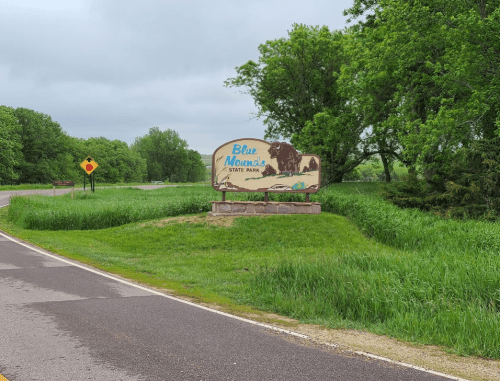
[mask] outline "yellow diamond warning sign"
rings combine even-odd
[[[96,162],[92,159],[93,158],[89,156],[79,165],[90,175],[98,166],[97,162]]]

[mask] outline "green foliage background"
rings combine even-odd
[[[267,41],[259,46],[259,61],[250,61],[236,68],[236,77],[227,79],[226,86],[243,88],[253,98],[258,109],[257,116],[264,118],[269,138],[286,137],[302,151],[321,155],[325,184],[360,178],[352,170],[375,156],[382,162],[384,179],[389,183],[394,173],[394,162],[401,162],[408,168],[409,180],[388,196],[400,206],[412,206],[454,217],[468,216],[494,218],[500,213],[498,166],[500,162],[498,147],[500,130],[500,0],[423,0],[354,0],[352,7],[343,11],[351,20],[362,19],[341,31],[331,31],[327,28],[294,24],[287,37]]]
[[[79,164],[89,155],[95,159],[100,166],[94,171],[97,183],[125,183],[151,181],[197,182],[205,179],[205,167],[198,152],[189,149],[187,143],[179,137],[178,133],[172,130],[160,131],[158,127],[151,128],[149,134],[141,138],[137,138],[131,148],[121,140],[112,140],[102,137],[94,137],[87,139],[80,139],[69,136],[62,129],[60,125],[45,114],[28,109],[0,106],[0,185],[31,184],[46,184],[56,180],[65,180],[82,181],[84,173]],[[153,149],[157,156],[151,154]]]

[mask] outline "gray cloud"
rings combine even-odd
[[[234,67],[258,58],[258,45],[268,40],[286,36],[293,23],[328,26],[332,29],[342,29],[346,23],[341,11],[350,6],[351,0],[332,1],[314,0],[223,1],[209,0],[142,0],[73,1],[69,0],[0,0],[0,104],[29,108],[51,115],[69,135],[79,137],[103,136],[132,143],[136,137],[146,134],[150,127],[173,128],[194,149],[202,153],[211,153],[220,145],[229,140],[244,137],[262,138],[265,130],[261,120],[252,119],[251,113],[256,111],[252,98],[222,86],[224,80],[235,75]]]

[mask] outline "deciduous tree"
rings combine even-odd
[[[61,126],[48,115],[25,108],[16,108],[14,114],[20,127],[19,131],[23,158],[18,165],[19,177],[17,181],[21,183],[47,183],[57,179],[66,179],[74,177],[75,173],[71,157],[70,146],[70,137],[62,130]]]
[[[188,167],[187,180],[189,182],[197,182],[205,180],[206,176],[206,168],[202,160],[200,153],[194,150],[188,149],[188,164],[187,169]]]
[[[132,182],[140,182],[146,179],[147,174],[146,169],[146,161],[140,156],[138,152],[131,150],[125,142],[118,140],[110,140],[103,137],[97,138],[90,138],[86,140],[80,140],[79,154],[80,162],[86,157],[90,155],[99,165],[95,172],[97,182],[115,183]]]
[[[187,142],[181,138],[176,131],[169,129],[162,131],[157,127],[152,127],[146,135],[136,138],[132,146],[133,150],[137,151],[146,161],[148,181],[163,181],[168,180],[172,182],[187,182],[189,178],[195,178],[197,175],[197,168],[202,165],[201,156],[189,153]]]
[[[13,108],[5,106],[0,106],[0,185],[11,184],[17,180],[19,176],[18,168],[22,160],[22,147],[20,137],[21,126],[18,123]]]
[[[500,130],[500,38],[500,1],[428,0],[357,0],[348,13],[355,17],[368,10],[372,13],[371,23],[362,23],[351,30],[362,49],[351,49],[352,54],[364,61],[358,68],[344,68],[346,87],[349,79],[355,79],[349,88],[360,110],[367,110],[373,115],[385,107],[371,107],[382,99],[390,106],[382,118],[373,120],[374,134],[379,136],[380,128],[390,127],[396,134],[399,146],[406,162],[417,166],[420,175],[424,177],[425,186],[420,186],[422,197],[454,207],[453,190],[461,189],[463,199],[481,200],[482,195],[492,195],[483,185],[491,183],[490,168],[495,168],[500,159],[492,148]],[[379,91],[390,84],[394,90],[386,94]],[[479,155],[478,146],[490,150],[486,155]],[[462,163],[464,170],[457,170],[457,163]],[[474,161],[474,175],[469,171]]]
[[[260,55],[258,63],[251,61],[235,69],[238,75],[234,78],[229,78],[224,84],[229,87],[242,87],[253,97],[258,110],[257,116],[265,118],[267,138],[289,138],[298,149],[321,155],[324,168],[328,168],[326,182],[341,182],[344,174],[352,169],[354,163],[359,163],[368,156],[368,140],[363,140],[361,136],[365,130],[360,118],[353,114],[348,100],[342,95],[337,81],[346,56],[343,51],[343,34],[339,31],[331,31],[326,27],[313,27],[295,24],[286,38],[271,40],[259,46]]]

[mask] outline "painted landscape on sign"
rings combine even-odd
[[[320,187],[321,169],[321,159],[318,155],[299,153],[291,144],[283,142],[276,142],[270,143],[263,140],[247,138],[228,142],[218,148],[214,153],[212,159],[212,185],[215,190],[222,191],[245,192],[282,192],[313,193],[318,191]]]

